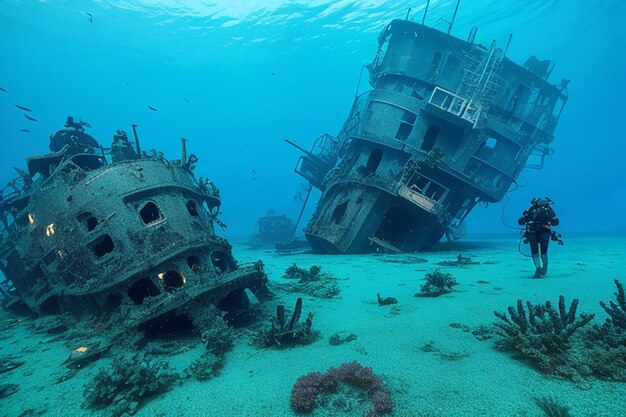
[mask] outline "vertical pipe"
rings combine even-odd
[[[457,2],[453,16],[451,21],[449,25],[449,28],[447,33],[450,34],[458,9],[460,2],[460,0],[457,0]]]
[[[136,124],[132,124],[132,127],[135,140],[136,147],[136,151],[139,158],[141,158],[141,150],[137,132],[136,127],[137,129],[137,125]]]
[[[185,165],[187,161],[187,155],[186,144],[187,140],[185,138],[181,138],[181,165]]]
[[[431,0],[427,0],[426,6],[424,12],[422,20],[422,25],[424,25],[430,1]]]

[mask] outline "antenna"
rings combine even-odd
[[[413,8],[408,8],[407,13],[405,19],[405,20],[409,20],[409,16],[412,9]]]
[[[507,44],[505,49],[504,53],[505,57],[508,50],[511,43],[512,38],[513,34],[511,33],[510,32]]]
[[[357,87],[355,93],[355,100],[357,96],[358,97],[359,90],[360,88],[363,71],[365,69],[365,65],[362,65],[360,72],[360,74],[358,80]]]
[[[431,0],[427,0],[426,5],[424,12],[424,13],[421,24],[424,25],[430,1]]]
[[[450,23],[449,24],[449,28],[447,32],[447,34],[450,34],[455,18],[457,13],[460,2],[460,0],[457,0],[457,2],[452,19]]]
[[[470,31],[470,33],[468,37],[468,42],[473,44],[474,43],[478,28],[477,26],[473,26]]]

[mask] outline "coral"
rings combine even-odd
[[[86,405],[92,408],[100,408],[112,406],[111,415],[118,417],[125,414],[134,415],[142,404],[153,395],[167,391],[178,380],[179,375],[170,370],[167,363],[150,359],[146,355],[136,354],[135,355],[119,356],[115,357],[111,367],[101,369],[95,376],[92,382],[87,385],[83,393]]]
[[[619,280],[615,279],[614,282],[617,287],[617,292],[615,293],[616,303],[609,301],[609,305],[603,302],[600,302],[601,307],[609,314],[610,318],[607,319],[607,324],[623,331],[626,332],[626,297],[623,286]]]
[[[481,341],[485,341],[492,338],[493,336],[493,330],[488,327],[483,325],[479,325],[471,330],[471,334],[478,340]]]
[[[443,360],[450,361],[458,361],[462,359],[466,358],[470,356],[468,352],[462,351],[463,352],[455,351],[446,351],[436,347],[434,341],[430,341],[426,342],[419,348],[422,352],[434,354]]]
[[[443,266],[456,266],[475,265],[480,263],[478,262],[472,261],[471,257],[467,257],[461,254],[459,254],[456,260],[452,261],[445,261],[437,262],[436,265]]]
[[[249,288],[257,298],[261,301],[266,301],[271,299],[275,296],[270,290],[268,284],[268,279],[264,269],[265,268],[264,264],[261,259],[253,263],[255,269],[259,272],[263,274],[263,278],[253,283],[253,285]]]
[[[425,263],[429,260],[424,258],[409,255],[405,254],[394,256],[396,255],[387,255],[383,258],[381,260],[386,263],[411,264]]]
[[[296,280],[298,281],[281,284],[275,284],[280,288],[288,292],[299,292],[321,298],[331,298],[339,294],[340,290],[337,284],[337,278],[330,274],[321,272],[321,267],[318,265],[313,265],[308,269],[300,268],[294,263],[285,270],[284,278]]]
[[[603,302],[599,303],[609,316],[602,325],[595,325],[586,332],[584,341],[587,351],[585,355],[588,359],[588,365],[592,373],[597,376],[602,378],[626,382],[626,303],[624,289],[621,283],[617,280],[614,280],[618,290],[615,294],[616,302],[610,301],[608,305]]]
[[[344,337],[340,336],[342,332],[338,332],[334,334],[329,338],[329,344],[335,346],[339,345],[353,341],[357,339],[357,335],[351,333]]]
[[[486,326],[482,325],[473,328],[467,325],[459,323],[450,323],[449,327],[460,329],[463,333],[471,333],[477,340],[484,341],[492,338],[494,333],[492,329]]]
[[[233,338],[232,331],[228,326],[223,317],[223,314],[216,306],[210,305],[193,309],[191,312],[192,321],[201,333],[201,338],[207,349],[211,353],[218,356],[223,355],[233,347]]]
[[[509,317],[505,313],[497,312],[493,313],[502,321],[494,323],[496,334],[502,337],[496,344],[500,349],[516,351],[533,361],[542,371],[570,378],[574,378],[588,373],[584,366],[574,356],[569,354],[572,336],[576,331],[589,323],[594,318],[593,314],[581,313],[580,317],[576,315],[579,299],[573,299],[568,312],[565,303],[565,297],[559,296],[558,312],[548,300],[544,305],[534,305],[527,301],[526,305],[528,312],[527,314],[522,300],[518,300],[516,309],[512,306],[508,307]]]
[[[459,285],[456,279],[451,273],[443,273],[438,269],[435,270],[425,275],[426,283],[423,284],[420,289],[421,292],[414,295],[417,297],[436,297],[453,291],[454,286]]]
[[[337,392],[340,382],[366,391],[369,398],[372,403],[372,408],[366,411],[364,415],[373,417],[387,414],[392,411],[393,403],[389,392],[383,383],[382,379],[373,372],[372,368],[363,366],[357,361],[343,364],[338,368],[331,368],[325,373],[313,372],[300,377],[293,386],[291,393],[291,406],[294,411],[301,413],[311,412],[315,408],[317,396],[323,392]]]
[[[536,398],[535,402],[540,409],[545,413],[546,417],[572,417],[569,411],[569,407],[561,405],[554,398],[546,397],[542,397],[540,398]]]
[[[193,362],[186,370],[187,376],[192,376],[201,381],[206,381],[217,375],[218,375],[224,364],[223,357],[215,355],[209,352],[207,352],[198,359]]]
[[[392,297],[388,297],[382,298],[380,295],[380,293],[377,293],[377,299],[379,306],[384,306],[392,304],[397,304],[398,302],[396,298]]]
[[[321,277],[320,273],[321,271],[321,266],[317,265],[311,266],[308,270],[303,268],[298,267],[297,264],[294,263],[285,270],[284,277],[291,279],[298,279],[300,283],[305,284],[309,282],[315,281],[319,281]]]
[[[297,345],[304,345],[309,344],[316,340],[319,336],[318,332],[312,330],[312,324],[313,314],[309,313],[304,323],[298,323],[301,315],[302,305],[302,298],[298,298],[291,319],[287,323],[285,319],[285,310],[284,305],[278,305],[276,317],[271,324],[271,328],[267,329],[261,329],[253,338],[252,343],[264,347],[270,347],[274,346],[279,348],[290,347]]]

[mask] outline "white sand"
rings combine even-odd
[[[303,267],[319,264],[327,271],[340,278],[341,296],[337,299],[316,299],[304,295],[303,316],[310,311],[315,312],[314,325],[324,337],[312,345],[280,351],[266,350],[259,352],[243,338],[227,356],[226,365],[219,377],[206,382],[190,380],[146,404],[136,416],[294,416],[289,405],[290,388],[299,376],[354,360],[371,367],[385,378],[391,388],[395,405],[394,416],[543,416],[532,399],[539,396],[552,396],[571,407],[572,416],[618,417],[626,415],[626,384],[589,380],[585,390],[568,381],[550,378],[494,349],[494,339],[482,342],[449,324],[457,322],[471,327],[494,322],[493,310],[504,311],[519,298],[535,302],[556,301],[561,293],[569,301],[576,297],[580,299],[579,311],[597,312],[597,321],[603,321],[606,315],[599,306],[598,301],[613,299],[615,277],[626,283],[626,236],[569,238],[564,247],[553,246],[549,277],[539,280],[530,279],[533,269],[531,261],[517,253],[517,240],[466,241],[450,251],[420,254],[430,262],[418,264],[388,263],[385,255],[341,256],[322,256],[312,255],[278,256],[269,251],[252,250],[236,244],[233,252],[240,263],[263,258],[271,280],[280,280],[285,268],[294,262]],[[27,364],[0,377],[0,383],[18,383],[22,386],[16,394],[0,402],[0,415],[15,416],[28,409],[47,410],[43,415],[58,416],[107,415],[82,408],[82,390],[99,367],[108,364],[105,358],[66,382],[56,385],[52,381],[65,371],[61,366],[68,352],[60,343],[39,344],[50,337],[29,333],[24,325],[4,333],[0,355],[12,353],[25,357]],[[460,252],[482,263],[462,268],[442,267],[443,271],[453,273],[460,283],[458,292],[433,299],[412,297],[418,290],[424,273],[435,268],[434,262],[455,259]],[[355,333],[359,339],[340,346],[328,345],[328,336],[343,330]],[[430,340],[443,353],[468,355],[456,361],[445,360],[434,353],[421,351],[420,347]],[[394,306],[380,307],[375,303],[377,293],[398,298],[399,315],[389,314]],[[173,365],[191,360],[201,354],[200,347],[172,360]],[[298,295],[277,293],[288,309],[292,308]],[[328,415],[319,409],[312,416]],[[477,280],[486,280],[490,284],[478,284]]]

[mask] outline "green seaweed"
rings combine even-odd
[[[437,297],[454,291],[453,287],[459,285],[456,279],[451,273],[443,273],[438,269],[435,270],[426,274],[424,278],[426,281],[420,288],[420,292],[413,295],[416,297]]]
[[[134,415],[144,402],[155,395],[169,390],[175,382],[179,379],[179,375],[169,369],[169,365],[165,362],[159,361],[142,354],[135,354],[115,357],[110,368],[102,368],[95,376],[92,382],[86,386],[83,393],[87,407],[96,409],[110,407],[110,415],[117,417],[127,414]]]
[[[559,404],[554,398],[550,397],[542,397],[538,398],[535,398],[535,402],[538,407],[545,413],[546,417],[572,417],[569,410],[569,407]]]
[[[321,272],[321,266],[317,265],[313,265],[308,269],[300,268],[294,263],[286,269],[283,277],[292,280],[297,280],[297,282],[279,283],[275,286],[285,291],[302,293],[321,298],[332,298],[340,294],[340,289],[337,283],[337,278],[330,274]]]

